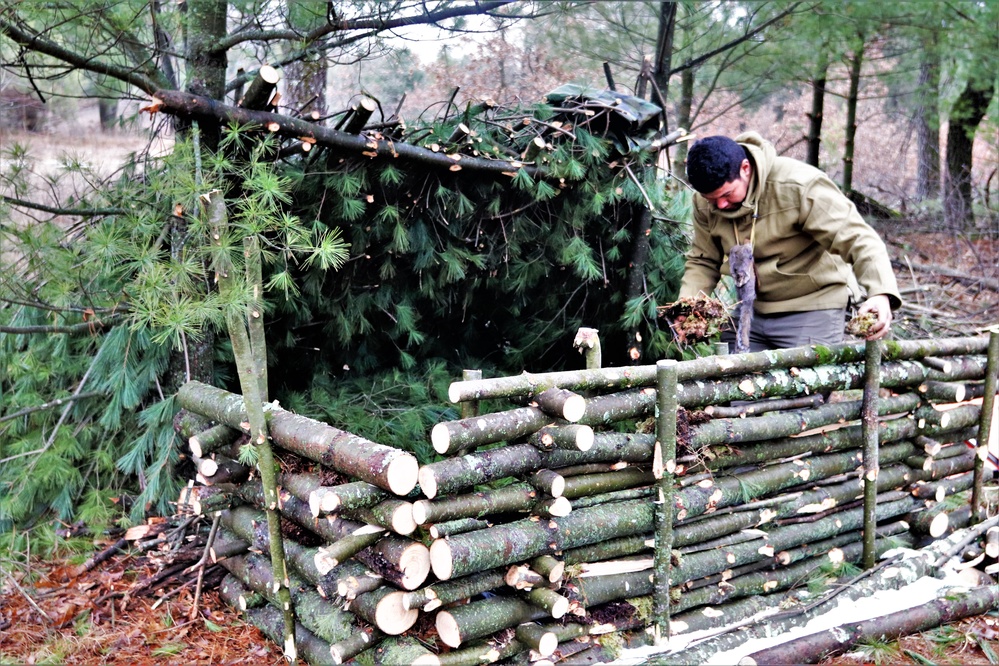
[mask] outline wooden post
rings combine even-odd
[[[865,569],[874,568],[876,557],[875,545],[876,533],[876,509],[877,481],[879,470],[879,456],[878,447],[879,441],[878,410],[882,348],[880,341],[868,340],[865,349],[865,375],[861,416],[863,444],[863,469],[864,501],[863,524],[863,549],[862,562]]]
[[[729,347],[728,343],[724,342],[717,342],[713,344],[713,351],[714,355],[729,355]]]
[[[676,451],[677,394],[677,362],[673,360],[657,361],[657,429],[653,463],[653,474],[659,481],[659,496],[656,510],[653,601],[654,639],[656,645],[664,645],[669,637],[671,555],[673,538],[673,491]]]
[[[602,355],[598,331],[597,329],[585,327],[580,327],[577,332],[573,344],[576,349],[585,356],[586,366],[588,370],[601,368],[602,362]]]
[[[997,389],[997,372],[999,372],[999,327],[994,327],[990,331],[984,389],[978,432],[971,501],[971,520],[972,524],[979,522],[983,519],[982,495],[983,491],[984,463],[988,456],[988,448],[991,435],[992,420]]]
[[[462,402],[460,409],[462,419],[478,416],[479,412],[479,401],[473,401]],[[463,372],[463,381],[476,381],[482,379],[482,371],[478,369],[465,369]]]

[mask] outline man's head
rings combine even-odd
[[[735,208],[743,202],[746,196],[752,174],[752,169],[744,148],[728,137],[718,136],[711,136],[700,140],[691,147],[687,157],[687,177],[692,186],[720,210]]]

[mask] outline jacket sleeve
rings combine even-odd
[[[681,282],[679,298],[692,298],[702,292],[706,295],[710,295],[720,278],[720,269],[723,259],[717,244],[709,233],[706,220],[695,205],[693,217],[693,237],[691,246],[686,257],[684,274]]]
[[[841,257],[846,263],[850,264],[859,284],[866,290],[869,296],[888,295],[892,309],[898,308],[902,302],[886,246],[879,236],[862,218],[854,205],[835,185],[827,176],[823,175],[810,183],[804,191],[802,203],[803,228],[828,251]]]

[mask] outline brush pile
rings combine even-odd
[[[312,663],[368,663],[471,664],[530,658],[552,664],[582,651],[604,658],[625,640],[646,635],[652,606],[657,482],[652,469],[657,366],[634,366],[461,381],[450,385],[449,398],[463,406],[464,419],[436,424],[430,438],[441,459],[420,467],[410,455],[268,405],[272,440],[281,465],[280,496],[300,655]],[[678,449],[674,477],[670,571],[670,630],[674,636],[735,622],[787,599],[786,591],[822,568],[862,559],[863,504],[861,400],[855,396],[864,379],[864,345],[844,344],[678,362]],[[887,343],[878,396],[877,552],[937,539],[974,520],[964,493],[980,492],[987,447],[977,444],[986,375],[988,337]],[[230,572],[220,587],[224,598],[270,635],[280,639],[282,616],[275,604],[260,483],[253,468],[238,462],[245,426],[240,396],[192,382],[181,389],[177,429],[189,442],[198,473],[179,501],[190,513],[221,516],[211,556]],[[478,415],[481,400],[510,400],[511,408]],[[825,402],[832,391],[846,400]]]

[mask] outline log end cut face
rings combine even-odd
[[[375,613],[375,619],[377,627],[388,635],[400,635],[412,627],[417,621],[419,614],[418,609],[406,609],[403,603],[404,592],[394,592],[385,596],[377,605]]]
[[[386,473],[389,490],[397,495],[404,496],[410,493],[416,487],[419,471],[419,464],[416,458],[410,454],[403,454],[393,458],[389,464]]]
[[[450,544],[445,539],[440,539],[433,542],[430,548],[430,561],[432,570],[435,576],[441,580],[449,580],[453,572],[453,557]]]

